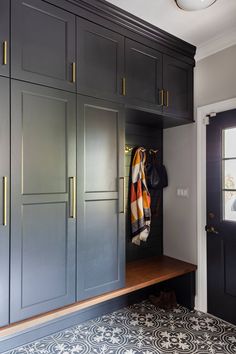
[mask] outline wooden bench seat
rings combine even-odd
[[[34,317],[0,329],[0,338],[16,333],[31,327],[36,326],[61,317],[98,304],[133,292],[164,281],[172,279],[190,273],[195,272],[197,268],[195,265],[178,260],[165,256],[161,256],[153,258],[140,260],[128,263],[126,269],[126,285],[125,287],[90,299],[75,303],[75,304]]]

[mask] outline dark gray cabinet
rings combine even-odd
[[[125,265],[124,254],[124,244],[125,238],[124,219],[124,114],[122,106],[105,101],[80,96],[78,100],[77,125],[77,145],[78,149],[77,178],[78,182],[77,237],[77,301],[120,288],[124,285],[124,269]]]
[[[9,231],[9,225],[10,221],[9,214],[9,180],[10,176],[9,172],[10,168],[9,164],[10,162],[10,157],[9,155],[10,151],[9,140],[10,142],[9,129],[10,124],[9,113],[9,79],[0,77],[0,105],[1,109],[0,116],[0,327],[9,324],[9,242],[10,238]]]
[[[10,27],[9,29],[10,11],[10,1],[8,0],[1,0],[0,3],[0,75],[7,76],[9,76],[9,33]]]
[[[193,67],[173,57],[168,56],[164,54],[163,61],[163,77],[164,99],[164,103],[163,110],[164,114],[170,116],[174,118],[178,118],[190,120],[193,120]]]
[[[162,111],[162,73],[162,54],[155,50],[134,41],[126,39],[125,44],[125,65],[126,87],[126,100],[128,104],[144,107],[153,108],[158,111]]]
[[[74,205],[75,201],[76,151],[76,119],[75,115],[76,99],[74,94],[30,84],[12,80],[12,100],[11,111],[12,121],[11,125],[12,133],[11,162],[12,182],[11,205],[11,252],[10,321],[14,322],[75,302],[75,235],[76,223]]]
[[[12,0],[12,50],[11,54],[12,62],[12,77],[18,79],[45,85],[71,91],[75,91],[75,80],[73,72],[75,57],[75,16],[69,13],[40,0]]]
[[[124,64],[124,37],[112,31],[81,18],[77,18],[77,88],[78,92],[84,94],[96,97],[104,98],[118,101],[122,99],[122,84]]]

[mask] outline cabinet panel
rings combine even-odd
[[[72,94],[31,84],[13,81],[12,86],[12,229],[11,256],[11,295],[10,320],[13,322],[75,302],[75,219],[70,218],[70,190],[69,177],[76,176],[76,145],[75,96]],[[60,160],[58,156],[59,152],[63,154]],[[49,150],[45,150],[44,144]]]
[[[139,106],[151,108],[162,111],[162,108],[160,96],[160,91],[162,88],[162,54],[150,48],[130,40],[126,40],[125,51],[125,65],[126,87],[126,94],[128,102],[129,103]]]
[[[124,283],[124,242],[125,238],[124,229],[124,213],[123,205],[124,190],[123,179],[118,178],[124,176],[124,111],[118,105],[95,99],[79,97],[78,102],[78,115],[77,119],[78,137],[77,143],[78,151],[78,192],[77,259],[77,301],[94,296],[122,287]],[[106,148],[106,153],[102,153]]]
[[[9,79],[0,77],[0,105],[1,109],[0,120],[0,191],[0,327],[9,324],[9,221],[9,177],[10,179],[9,170],[10,153],[9,138]],[[7,184],[4,189],[4,184],[6,181],[5,177],[7,177]]]
[[[32,0],[28,1],[14,0],[12,2],[12,77],[23,80],[42,84],[71,91],[75,91],[75,83],[72,82],[72,64],[75,60],[75,16],[46,3],[40,0]]]
[[[10,10],[10,1],[8,0],[1,0],[0,3],[0,75],[9,76],[9,30]]]
[[[122,82],[123,70],[124,40],[122,36],[100,26],[85,20],[78,18],[77,23],[77,86],[78,92],[97,97],[113,99],[118,100],[122,98],[121,94],[122,90],[121,86]]]
[[[174,58],[165,55],[163,61],[163,86],[166,91],[168,91],[168,101],[165,102],[168,107],[164,106],[163,111],[166,115],[184,119],[193,120],[193,70],[191,66]]]

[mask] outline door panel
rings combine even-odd
[[[162,88],[162,54],[150,48],[130,40],[126,39],[125,49],[126,95],[129,103],[140,106],[146,106],[150,108],[154,108],[162,112],[162,108],[160,96],[160,91]]]
[[[163,111],[166,115],[184,119],[193,120],[193,70],[191,66],[180,61],[172,57],[164,55],[163,62],[163,87],[165,91],[168,91],[168,99],[166,98],[165,102],[165,106],[163,107]]]
[[[12,207],[11,280],[11,323],[75,302],[75,219],[69,217],[71,213],[69,209],[71,203],[69,177],[76,176],[76,147],[75,96],[66,92],[45,88],[35,85],[12,81]],[[61,158],[57,155],[61,153]]]
[[[9,172],[10,154],[10,137],[9,124],[10,126],[9,99],[9,79],[0,77],[0,105],[1,109],[0,120],[0,191],[0,327],[9,324],[9,236],[9,187],[9,180],[10,176]],[[4,188],[5,177],[7,177],[7,189]],[[6,219],[6,223],[4,222],[4,218]]]
[[[1,0],[0,3],[0,75],[7,76],[9,76],[9,44],[10,46],[9,37],[9,30],[10,10],[10,1],[8,0]],[[4,54],[4,51],[6,51],[6,54]]]
[[[235,259],[236,249],[236,241],[235,237],[236,233],[236,193],[236,181],[234,167],[235,155],[236,127],[236,110],[219,113],[216,117],[210,119],[210,124],[207,128],[207,227],[207,251],[208,303],[208,312],[224,319],[229,322],[236,323],[236,283],[235,279],[236,269],[236,263]],[[231,167],[224,168],[228,162],[232,162]],[[234,139],[229,139],[228,134]]]
[[[77,86],[78,92],[90,95],[91,96],[118,100],[122,99],[121,92],[121,85],[123,73],[124,44],[124,40],[122,36],[103,27],[77,17],[77,69]]]
[[[78,194],[77,259],[77,301],[120,288],[124,285],[124,242],[125,238],[124,231],[124,222],[123,195],[124,191],[123,180],[118,178],[124,176],[124,112],[120,106],[96,99],[86,98],[81,96],[78,100],[78,117],[77,121],[78,133],[78,139],[77,143],[78,151]],[[84,170],[80,167],[84,165]]]
[[[14,0],[12,2],[12,77],[15,78],[71,91],[75,91],[75,83],[72,82],[72,64],[75,60],[75,16],[46,3],[40,0],[32,0],[28,1]]]

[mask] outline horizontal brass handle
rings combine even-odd
[[[212,226],[206,226],[205,229],[206,232],[215,234],[219,234],[219,232]]]

